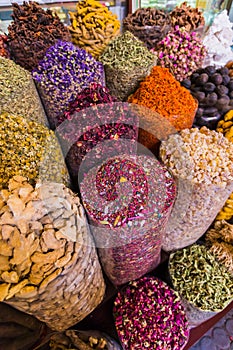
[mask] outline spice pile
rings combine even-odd
[[[187,303],[186,312],[190,325],[196,325],[213,316],[215,312],[218,312],[224,309],[233,299],[233,277],[228,272],[225,266],[219,264],[212,254],[207,249],[205,246],[198,245],[194,245],[171,254],[169,264],[169,270],[173,285],[176,291],[178,291],[180,295]]]
[[[195,32],[189,33],[182,28],[181,30],[178,26],[175,26],[173,30],[168,33],[163,40],[159,42],[153,51],[157,52],[158,58],[158,64],[163,67],[169,68],[170,71],[178,81],[181,81],[192,74],[195,70],[202,66],[206,53],[206,49],[202,43],[201,38],[200,40]]]
[[[208,230],[205,236],[205,240],[207,244],[210,248],[210,251],[216,258],[220,263],[224,264],[228,271],[233,275],[233,225],[226,222],[227,221],[221,220],[223,221],[215,221],[214,227]]]
[[[64,113],[70,102],[74,101],[76,95],[89,86],[90,83],[95,82],[102,84],[104,84],[104,73],[102,64],[98,62],[89,54],[85,50],[78,48],[71,43],[70,42],[58,41],[55,45],[50,47],[36,69],[32,73],[33,77],[37,84],[48,116],[51,128],[54,129],[57,123],[57,119]]]
[[[171,26],[171,22],[170,15],[162,10],[154,8],[139,8],[132,14],[128,14],[127,16],[123,21],[124,29],[129,31],[143,42],[145,43],[148,49],[154,48],[159,41],[167,34]]]
[[[120,33],[120,21],[118,20],[116,15],[109,11],[107,7],[98,1],[92,0],[82,0],[77,3],[76,8],[76,12],[69,12],[71,24],[68,28],[69,28],[72,38],[72,42],[76,45],[84,49],[94,57],[98,58],[103,51],[107,44],[116,36]]]
[[[152,349],[161,350],[179,350],[184,347],[189,335],[187,319],[183,307],[177,294],[168,286],[163,282],[156,278],[152,277],[145,277],[130,283],[123,291],[119,292],[115,300],[114,307],[115,325],[124,350],[130,350],[138,349],[143,350]]]
[[[157,66],[154,66],[150,75],[145,78],[143,82],[140,83],[140,86],[134,94],[129,97],[128,102],[137,104],[142,106],[147,107],[156,112],[162,117],[166,118],[178,131],[192,126],[195,113],[197,107],[197,103],[188,90],[181,86],[180,84],[169,71],[168,69]],[[158,143],[158,139],[146,130],[140,130],[139,141],[145,146],[153,147],[153,144]],[[147,119],[147,124],[153,126],[154,122],[153,114],[144,113],[144,118]],[[152,127],[147,127],[147,130],[152,129]]]
[[[102,300],[105,288],[101,270],[92,239],[90,235],[84,211],[77,196],[62,184],[54,183],[38,184],[34,188],[23,176],[15,176],[9,182],[8,188],[0,191],[1,204],[0,221],[0,300],[28,313],[33,315],[53,329],[63,331],[81,320],[95,308]]]
[[[29,121],[34,121],[46,125],[48,125],[47,117],[46,116],[32,78],[29,72],[24,69],[15,63],[11,60],[6,58],[0,57],[0,112],[4,111],[14,115],[23,116]]]
[[[103,268],[110,279],[114,284],[119,285],[139,277],[156,267],[160,261],[160,252],[165,226],[175,198],[175,184],[167,169],[154,158],[143,156],[126,156],[111,158],[100,167],[95,167],[89,171],[80,186],[82,199],[92,225],[92,232],[94,236]]]
[[[156,57],[145,47],[141,41],[128,31],[120,35],[110,42],[99,59],[103,63],[106,77],[106,84],[112,95],[116,96],[120,100],[125,101],[131,93],[133,93],[137,88],[140,82],[149,74],[151,69],[156,62]]]
[[[56,41],[60,39],[66,41],[70,41],[71,37],[67,28],[62,23],[57,15],[49,10],[44,10],[37,2],[33,1],[28,2],[24,1],[23,5],[19,5],[16,3],[12,3],[13,14],[12,17],[13,21],[8,27],[8,33],[9,47],[11,55],[15,61],[17,63],[30,71],[36,67],[41,59],[43,59],[45,53],[48,48],[56,43]]]
[[[52,181],[69,184],[69,178],[60,146],[53,131],[42,125],[34,122],[28,122],[23,118],[10,115],[3,112],[0,116],[0,188],[6,187],[9,180],[13,175],[22,175],[33,181],[39,179],[42,181]]]
[[[184,28],[186,32],[187,31],[190,32],[194,31],[199,30],[204,26],[205,22],[205,20],[203,14],[198,8],[194,8],[191,6],[187,5],[187,2],[185,2],[180,5],[175,7],[171,13],[170,12],[172,27],[178,26],[180,28]]]
[[[0,34],[0,56],[3,57],[9,58],[10,57],[8,49],[8,39],[6,35],[5,34],[1,34],[1,31]]]
[[[214,220],[217,214],[224,204],[233,189],[233,144],[229,141],[221,134],[204,127],[200,129],[195,128],[182,130],[179,134],[169,136],[168,140],[162,141],[160,149],[160,157],[176,179],[178,183],[178,196],[179,200],[176,201],[171,215],[168,224],[163,244],[163,248],[168,251],[178,249],[184,247],[193,243],[202,236]]]
[[[229,75],[229,71],[227,67],[222,67],[217,69],[213,66],[206,66],[205,68],[199,69],[192,74],[189,79],[185,79],[182,83],[182,85],[189,89],[192,94],[198,101],[198,108],[195,117],[194,122],[194,126],[200,127],[201,126],[205,126],[211,129],[215,129],[219,120],[224,116],[224,114],[233,108],[233,104],[232,100],[233,94],[233,79]]]
[[[138,125],[139,125],[137,111],[127,103],[113,103],[115,99],[109,95],[108,90],[100,86],[92,85],[92,87],[85,89],[77,96],[75,101],[70,105],[69,109],[65,114],[66,120],[56,129],[65,157],[67,166],[71,175],[75,189],[79,182],[87,171],[111,157],[124,153],[135,155],[137,151]],[[94,86],[98,89],[93,91]]]

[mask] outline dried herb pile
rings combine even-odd
[[[24,69],[11,60],[6,58],[0,57],[0,112],[5,111],[11,114],[20,116],[24,116],[28,121],[32,121],[41,123],[45,125],[48,125],[47,117],[46,116],[36,89],[35,85],[29,72]]]
[[[223,67],[216,69],[216,66],[206,66],[205,68],[201,68],[196,71],[187,79],[182,82],[182,85],[189,89],[191,93],[198,101],[198,109],[197,109],[194,121],[194,126],[200,127],[205,126],[211,129],[215,130],[218,122],[228,111],[232,109],[233,101],[232,103],[233,91],[233,78],[230,77],[228,67]]]
[[[46,127],[38,123],[27,121],[22,117],[14,116],[3,112],[0,116],[0,188],[5,188],[10,178],[15,175],[21,175],[26,177],[31,180],[41,179],[43,181],[50,181],[69,183],[69,178],[60,146],[56,138],[55,134]]]
[[[156,58],[144,45],[141,41],[136,38],[133,34],[128,31],[120,35],[111,41],[102,54],[99,59],[104,65],[106,77],[106,84],[112,95],[116,96],[120,100],[126,100],[130,94],[136,90],[140,82],[149,74],[151,69],[156,63]]]
[[[175,203],[168,225],[166,235],[163,244],[164,250],[171,250],[178,249],[193,243],[204,234],[215,218],[217,214],[224,204],[233,189],[233,144],[225,138],[222,134],[204,127],[200,129],[195,128],[182,130],[179,134],[169,136],[169,138],[161,143],[160,152],[161,159],[171,172],[178,182],[178,196],[179,200]]]
[[[233,275],[233,224],[228,223],[224,220],[214,222],[214,227],[208,230],[205,236],[205,240],[209,248],[210,246],[210,251],[216,258],[220,263],[224,264],[228,271]]]
[[[228,272],[225,267],[216,260],[213,254],[211,254],[205,246],[198,245],[194,245],[177,251],[170,256],[169,269],[170,274],[174,288],[179,292],[180,296],[197,308],[204,311],[221,311],[233,300],[233,277]]]
[[[164,230],[176,195],[175,184],[167,169],[154,158],[145,156],[135,156],[123,155],[109,159],[99,167],[92,168],[81,183],[80,188],[82,199],[92,225],[92,230],[98,249],[103,268],[110,279],[114,284],[119,285],[140,277],[157,266],[160,261],[160,252]]]
[[[201,40],[194,31],[189,33],[183,29],[181,29],[176,25],[173,30],[168,33],[156,46],[153,51],[157,54],[158,58],[158,65],[168,68],[178,81],[181,81],[190,76],[197,69],[202,66],[206,54],[206,50]]]
[[[32,74],[38,86],[49,120],[51,128],[54,129],[57,123],[57,118],[62,115],[69,105],[69,103],[75,100],[76,95],[89,86],[93,81],[104,85],[104,70],[102,64],[98,62],[89,54],[86,51],[75,46],[70,42],[59,41],[47,50],[46,54]]]
[[[66,41],[72,40],[69,31],[60,20],[58,16],[49,10],[44,10],[37,2],[33,1],[27,2],[25,0],[21,6],[16,3],[12,3],[12,7],[13,13],[12,17],[13,21],[8,28],[8,33],[9,47],[12,57],[15,61],[17,63],[26,69],[30,71],[37,67],[38,63],[44,57],[46,50],[60,39]]]
[[[0,56],[3,57],[9,58],[10,56],[8,49],[8,39],[7,35],[3,34],[2,35],[0,31]]]
[[[123,290],[118,293],[114,303],[114,307],[115,325],[124,350],[130,350],[139,349],[142,350],[152,349],[161,350],[181,350],[185,345],[189,337],[188,325],[184,309],[178,296],[168,285],[154,277],[144,277],[136,281],[130,282],[128,286]]]
[[[68,28],[69,28],[72,38],[72,42],[76,45],[84,49],[94,57],[98,58],[103,51],[107,44],[116,36],[120,33],[120,22],[117,18],[117,15],[113,14],[106,6],[102,4],[98,1],[92,0],[82,0],[77,3],[76,8],[76,12],[69,12],[71,24]]]
[[[142,106],[147,107],[156,112],[162,117],[166,118],[178,131],[186,128],[190,128],[192,125],[195,113],[197,107],[197,103],[188,90],[181,86],[179,82],[174,77],[167,68],[156,66],[154,66],[149,76],[145,78],[143,82],[140,83],[140,86],[135,93],[128,98],[128,103],[135,103]],[[139,141],[146,146],[148,143],[159,142],[156,138],[147,131],[141,130]],[[144,116],[152,126],[154,122],[153,118],[153,114],[148,114]],[[146,129],[150,131],[150,128]]]
[[[129,31],[143,42],[145,43],[148,49],[153,49],[160,40],[168,33],[171,27],[171,19],[169,14],[162,10],[154,8],[141,8],[137,9],[134,13],[127,15],[123,22],[124,29]]]
[[[205,21],[203,13],[197,8],[191,6],[186,3],[188,2],[183,2],[181,5],[177,6],[170,12],[172,27],[179,26],[179,28],[184,28],[186,31],[191,32],[199,29],[205,25]]]
[[[83,90],[70,105],[68,109],[64,114],[62,124],[56,129],[65,155],[68,168],[73,180],[74,186],[77,187],[83,173],[85,173],[90,169],[98,164],[101,164],[104,159],[122,153],[122,148],[129,153],[136,153],[136,143],[138,136],[138,114],[127,104],[113,102],[117,100],[110,95],[108,89],[99,85],[94,83],[88,88]],[[79,166],[82,165],[81,171]]]
[[[63,331],[80,321],[96,308],[102,300],[105,290],[105,286],[94,244],[91,237],[83,208],[78,197],[62,184],[50,182],[33,186],[23,176],[15,176],[9,182],[7,189],[0,191],[1,204],[0,221],[0,301],[9,302],[12,306],[35,316],[40,320],[44,322],[53,330]]]

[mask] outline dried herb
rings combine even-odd
[[[62,182],[69,185],[69,179],[64,160],[59,144],[53,132],[46,127],[35,122],[27,121],[22,117],[17,117],[3,112],[0,116],[0,188],[6,187],[10,178],[15,175],[21,175],[26,177],[31,180],[39,179],[43,181],[49,181]]]
[[[12,56],[16,63],[20,64],[21,66],[30,71],[34,69],[43,58],[47,49],[54,44],[60,39],[68,42],[71,38],[68,30],[60,20],[56,14],[49,10],[42,9],[38,3],[34,1],[30,1],[28,2],[24,1],[22,6],[16,3],[12,3],[13,16],[12,14],[13,21],[8,28],[9,48]]]
[[[71,24],[68,28],[69,28],[72,38],[72,42],[76,45],[84,49],[94,57],[98,58],[103,51],[107,44],[116,36],[120,33],[120,22],[114,14],[104,5],[98,1],[92,0],[82,0],[77,3],[76,8],[76,12],[69,12]]]
[[[149,74],[151,69],[156,62],[156,56],[151,53],[143,44],[140,40],[139,40],[130,32],[126,31],[126,32],[112,40],[101,55],[99,59],[104,65],[106,77],[106,84],[112,95],[116,96],[120,100],[126,100],[130,94],[132,94],[137,88],[140,82]]]
[[[9,113],[14,115],[23,116],[28,120],[38,122],[43,124],[48,125],[48,122],[34,83],[30,73],[18,65],[13,61],[9,59],[0,57],[0,111],[5,111]]]
[[[0,31],[0,56],[8,58],[10,58],[10,55],[8,49],[8,39],[7,35],[3,34],[2,35]]]
[[[186,31],[191,32],[200,29],[201,26],[202,30],[204,25],[205,25],[205,21],[204,17],[203,12],[198,9],[188,5],[187,2],[184,2],[180,5],[176,6],[170,14],[171,18],[172,27],[179,26],[179,28],[184,28]]]
[[[104,72],[102,64],[98,62],[89,54],[86,51],[75,46],[70,42],[59,41],[47,50],[46,54],[32,74],[38,86],[47,114],[52,130],[56,126],[58,119],[65,111],[69,105],[69,103],[75,100],[76,95],[82,91],[85,88],[89,87],[90,83],[95,82],[102,84],[104,83]]]
[[[114,284],[119,285],[140,277],[157,266],[160,260],[160,250],[165,226],[175,198],[175,184],[167,169],[154,158],[145,156],[135,156],[123,155],[109,159],[99,167],[92,168],[81,183],[80,188],[82,199],[92,225],[92,232],[94,236],[103,268],[110,279]]]
[[[199,38],[195,32],[189,33],[183,29],[179,29],[176,25],[172,31],[171,31],[155,46],[153,51],[157,54],[158,58],[158,64],[169,69],[170,71],[178,81],[182,81],[189,76],[202,65],[206,54],[206,50],[204,46]]]
[[[89,88],[84,89],[81,93],[77,95],[75,101],[70,104],[68,109],[59,120],[60,124],[57,130],[66,158],[66,162],[76,188],[83,174],[93,167],[102,162],[104,155],[108,157],[122,152],[121,148],[124,140],[127,142],[127,151],[131,153],[135,154],[136,150],[136,145],[134,141],[137,141],[138,133],[138,120],[137,113],[126,104],[118,103],[112,103],[117,100],[110,95],[108,89],[96,83],[92,83]],[[88,157],[88,152],[92,152],[92,156]],[[80,169],[80,165],[86,164]]]
[[[197,103],[188,90],[181,86],[179,82],[175,79],[168,69],[157,66],[154,66],[150,75],[144,79],[144,81],[140,83],[140,87],[138,89],[133,95],[129,97],[128,102],[137,104],[142,106],[147,107],[156,112],[162,117],[166,118],[178,131],[186,128],[190,128],[192,125],[195,113],[197,107]],[[145,130],[140,130],[139,137],[139,141],[148,148],[152,148],[158,143],[158,139],[152,134]],[[149,124],[154,125],[153,114],[148,114],[143,117],[147,119]]]
[[[170,274],[174,288],[179,292],[180,296],[200,310],[217,312],[222,310],[230,303],[233,298],[233,277],[228,272],[224,266],[219,264],[219,263],[215,258],[213,254],[211,254],[205,246],[198,245],[194,245],[177,251],[170,256],[169,269]]]
[[[124,30],[125,29],[131,32],[143,42],[145,43],[148,49],[153,49],[160,40],[167,34],[170,29],[171,25],[171,19],[169,14],[162,10],[154,8],[140,8],[136,10],[133,14],[128,14],[126,18],[123,21]]]
[[[128,286],[117,294],[114,304],[114,310],[115,324],[119,338],[124,350],[132,350],[136,349],[145,350],[149,349],[164,350],[180,350],[185,346],[189,335],[188,324],[182,304],[176,292],[163,282],[154,277],[144,277],[136,281],[130,282]]]

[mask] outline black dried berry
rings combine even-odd
[[[209,82],[207,82],[204,86],[203,88],[205,92],[209,93],[214,92],[215,88],[215,85],[213,83]]]
[[[210,77],[210,81],[216,85],[220,85],[222,83],[223,79],[221,74],[220,73],[216,73],[214,74]]]

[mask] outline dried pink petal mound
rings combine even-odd
[[[184,309],[178,296],[171,288],[162,281],[155,277],[144,277],[136,281],[131,282],[124,290],[119,292],[115,300],[113,309],[115,320],[115,324],[121,344],[125,350],[149,350],[153,349],[160,350],[179,350],[184,347],[188,339],[189,333],[188,324]]]

